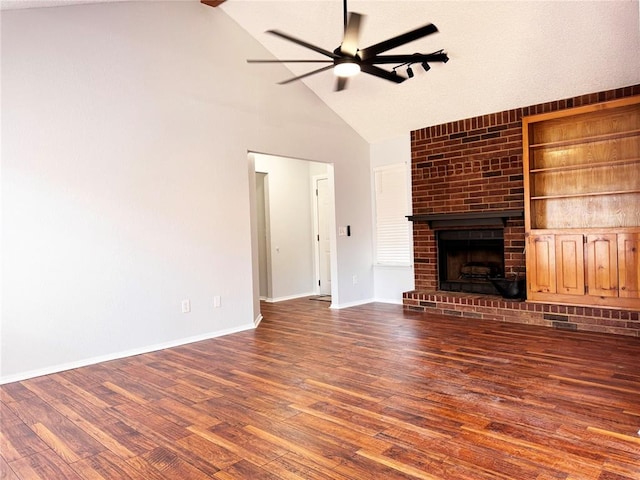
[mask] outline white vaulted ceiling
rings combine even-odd
[[[363,74],[351,81],[347,90],[334,93],[334,79],[331,70],[303,80],[320,98],[364,137],[372,142],[406,133],[410,130],[473,116],[640,83],[640,13],[637,1],[397,1],[353,1],[348,2],[349,10],[366,15],[361,31],[361,48],[433,22],[440,31],[396,49],[389,53],[428,53],[444,48],[451,60],[446,64],[433,64],[430,72],[424,72],[419,64],[414,66],[415,77],[399,85]],[[263,44],[277,58],[320,58],[319,54],[264,32],[269,29],[277,29],[331,51],[340,44],[343,29],[342,1],[257,1],[229,0],[220,7]],[[315,69],[317,65],[288,64],[290,69],[296,75]],[[273,67],[269,65],[253,65],[256,76]]]
[[[451,60],[446,64],[433,64],[429,72],[423,71],[419,64],[414,66],[415,77],[399,85],[363,74],[351,80],[346,91],[334,92],[334,76],[330,70],[301,80],[320,98],[368,141],[374,142],[405,134],[411,130],[454,120],[640,83],[640,13],[638,0],[584,1],[471,1],[393,0],[365,1],[353,0],[348,2],[349,10],[366,15],[361,30],[360,46],[365,47],[432,22],[440,31],[386,53],[429,53],[444,48]],[[256,0],[228,0],[218,8],[231,17],[277,58],[323,59],[318,53],[264,32],[270,29],[276,29],[330,51],[340,45],[343,28],[343,0],[290,0],[278,1]],[[251,74],[284,80],[318,68],[318,64],[287,64],[288,71],[280,65],[257,64],[250,67]],[[71,4],[95,0],[62,0],[20,1],[2,0],[3,9],[16,4],[35,6]],[[253,58],[266,58],[263,52],[257,50]]]

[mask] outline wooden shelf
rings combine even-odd
[[[624,190],[616,191],[596,192],[583,193],[569,194],[562,194],[542,196],[531,196],[529,200],[546,200],[550,199],[573,198],[584,197],[603,196],[610,195],[631,194],[635,194],[640,193],[640,189],[633,190]]]
[[[570,165],[533,169],[528,172],[531,173],[556,172],[564,171],[579,170],[593,168],[602,168],[614,166],[619,166],[636,164],[640,165],[640,157],[621,160],[611,161],[596,163],[584,164]]]
[[[556,147],[576,145],[591,143],[594,143],[600,141],[610,140],[620,138],[626,138],[637,135],[640,135],[640,129],[624,131],[578,138],[574,139],[557,141],[535,144],[530,144],[529,147],[535,149],[549,147]]]

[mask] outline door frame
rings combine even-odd
[[[263,179],[262,185],[263,187],[263,198],[261,199],[264,209],[262,213],[258,207],[259,203],[257,185],[256,181],[256,215],[258,221],[258,239],[257,244],[259,265],[258,269],[259,285],[259,297],[261,301],[269,299],[272,295],[271,278],[271,238],[270,229],[269,206],[269,183],[268,173],[255,171],[256,179],[257,180],[261,174]],[[264,222],[264,240],[262,241],[260,237],[260,228],[259,221],[262,214]],[[264,274],[265,280],[265,286],[266,292],[262,292],[262,278],[259,278]],[[260,253],[264,246],[264,258],[261,258]]]
[[[336,218],[335,207],[335,185],[334,164],[296,157],[287,157],[297,160],[301,160],[314,163],[323,163],[326,167],[326,172],[332,205],[329,217],[331,268],[331,292],[332,300],[330,308],[334,308],[338,303],[339,288],[338,279]],[[249,221],[250,225],[252,276],[251,282],[253,293],[253,304],[254,326],[258,325],[262,319],[259,289],[259,267],[257,222],[256,189],[252,186],[249,190]],[[250,150],[247,153],[249,185],[255,185],[256,161],[256,155],[277,156],[273,154],[262,153]]]

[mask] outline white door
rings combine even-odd
[[[324,177],[318,177],[315,181],[317,202],[316,203],[316,221],[317,243],[316,247],[317,251],[318,267],[318,281],[319,293],[322,295],[331,295],[331,263],[330,240],[330,223],[329,221],[332,201],[328,178]]]

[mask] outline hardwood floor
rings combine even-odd
[[[552,330],[547,328],[404,312],[399,305],[372,304],[333,312],[325,302],[302,300],[263,305],[264,320],[256,330],[1,386],[0,478],[5,479],[374,479],[582,479],[621,480],[640,479],[640,338]]]

